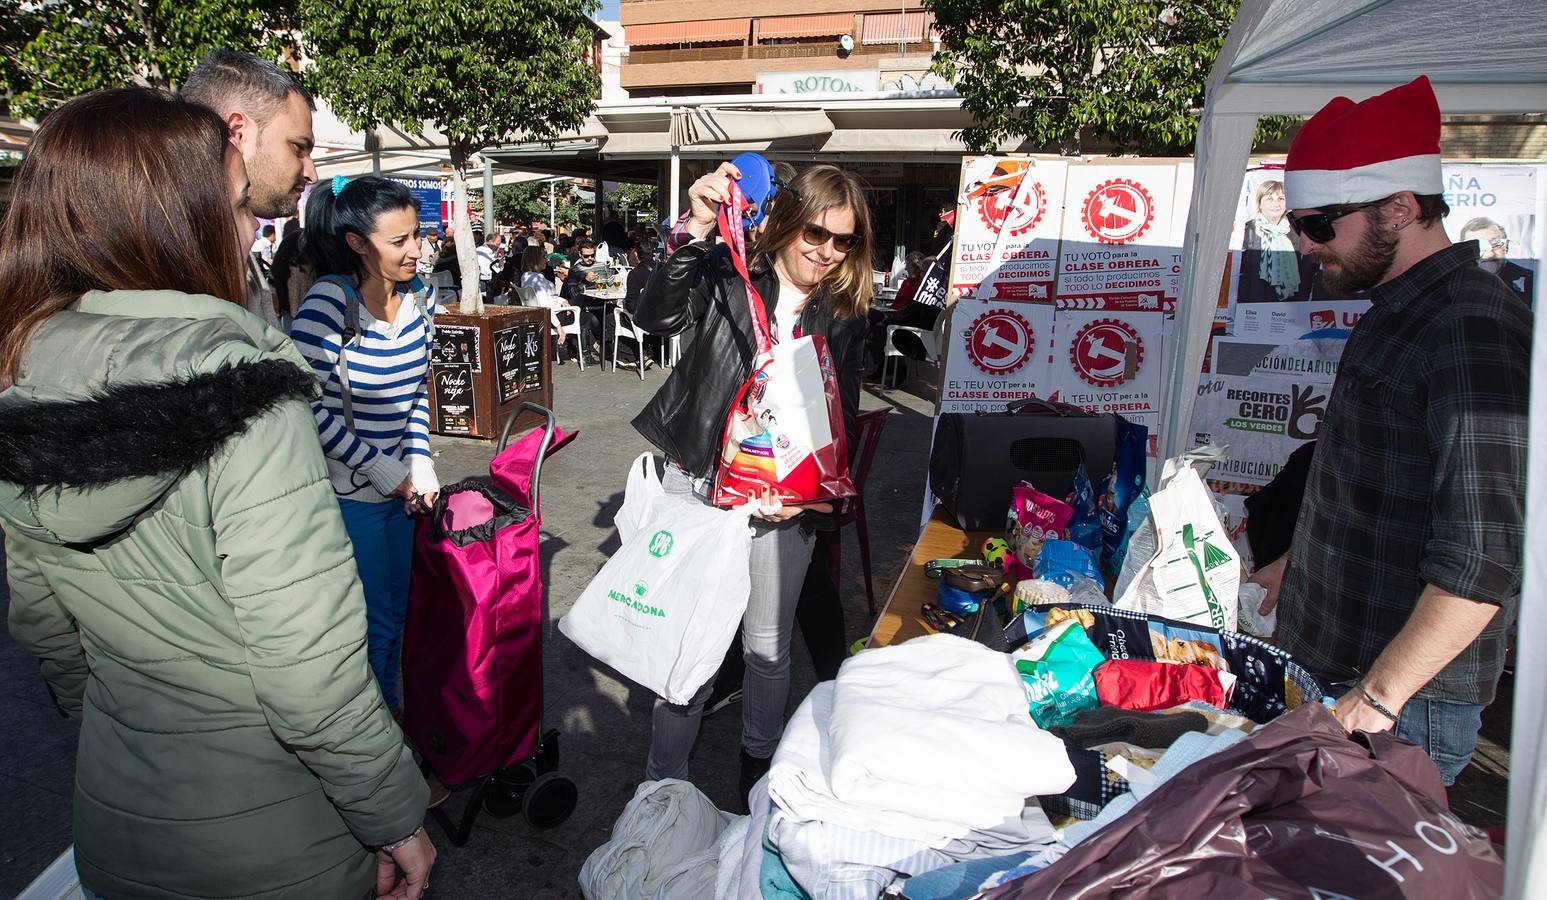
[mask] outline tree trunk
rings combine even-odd
[[[145,76],[149,86],[160,88],[168,88],[157,58],[159,52],[153,15],[148,3],[142,0],[135,4],[135,16],[145,42],[147,65]]]
[[[467,175],[468,153],[466,148],[448,136],[453,174],[454,207],[452,224],[459,266],[461,289],[459,311],[463,314],[475,314],[482,311],[483,303],[480,286],[480,276],[468,204]]]

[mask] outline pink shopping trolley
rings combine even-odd
[[[481,809],[500,817],[521,811],[535,827],[552,827],[567,819],[579,797],[574,782],[558,772],[558,731],[542,731],[543,695],[542,677],[543,589],[539,556],[540,522],[539,482],[543,460],[575,437],[558,429],[551,411],[527,402],[522,407],[545,417],[546,424],[505,447],[516,414],[505,425],[488,477],[470,478],[442,488],[431,515],[418,525],[403,648],[404,730],[428,769],[454,790],[472,789],[456,826],[441,806],[432,811],[455,845],[464,845]]]

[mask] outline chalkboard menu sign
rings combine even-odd
[[[517,436],[527,429],[542,424],[542,417],[522,407],[529,402],[552,409],[553,389],[548,331],[549,313],[547,309],[489,305],[481,312],[465,315],[448,311],[436,316],[434,345],[431,358],[431,422],[435,433],[494,440],[508,421]]]
[[[499,402],[502,405],[510,402],[523,391],[527,349],[526,339],[528,327],[525,323],[493,331],[493,345],[495,361],[495,373]]]
[[[543,337],[545,324],[530,322],[523,325],[523,390],[537,392],[543,388]]]
[[[464,363],[437,363],[432,368],[432,380],[437,413],[437,431],[443,434],[474,434],[476,400],[475,383],[470,366]]]
[[[434,351],[432,362],[437,365],[444,364],[468,365],[473,373],[482,373],[482,363],[479,345],[479,329],[475,326],[459,326],[442,324],[436,326],[434,336]]]

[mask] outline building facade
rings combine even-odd
[[[947,86],[926,74],[936,45],[932,15],[915,0],[621,0],[620,14],[627,51],[622,68],[622,86],[632,97],[780,93],[859,93]]]

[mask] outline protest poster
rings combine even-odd
[[[1019,177],[993,249],[990,266],[975,293],[981,299],[1050,302],[1057,273],[1059,242],[1064,212],[1064,182],[1067,165],[1066,161],[1025,159],[1001,161],[1000,168],[1009,170]],[[981,211],[989,206],[980,203]]]
[[[955,225],[951,272],[951,289],[959,296],[975,296],[981,282],[993,268],[993,253],[1002,227],[1009,221],[1015,228],[1038,215],[1038,210],[1014,207],[1015,194],[1024,174],[1023,160],[989,156],[970,156],[963,159]]]
[[[1234,328],[1229,332],[1235,336],[1270,343],[1276,343],[1293,340],[1315,331],[1326,329],[1352,330],[1371,305],[1371,301],[1366,298],[1345,300],[1313,300],[1286,302],[1248,304],[1237,306],[1234,312]]]
[[[1534,305],[1534,278],[1543,254],[1543,237],[1537,223],[1541,167],[1503,164],[1449,164],[1444,166],[1446,203],[1451,210],[1444,220],[1445,231],[1455,242],[1474,241],[1478,246],[1481,267],[1498,275],[1527,305]]]
[[[1105,165],[1071,165],[1066,180],[1066,203],[1055,298],[1066,309],[1103,310],[1174,310],[1181,271],[1181,247],[1175,242],[1177,216],[1186,214],[1175,207],[1176,167],[1172,164]]]
[[[1265,485],[1275,477],[1291,453],[1305,441],[1317,439],[1346,341],[1346,332],[1328,329],[1320,334],[1274,346],[1258,344],[1239,338],[1216,338],[1212,358],[1215,373],[1202,376],[1192,426],[1192,444],[1228,447],[1228,460],[1214,467],[1210,479],[1241,485]]]
[[[1002,411],[1008,402],[1033,396],[1047,396],[1050,343],[1053,326],[1053,306],[1046,304],[995,301],[961,298],[944,314],[951,316],[946,331],[947,354],[939,412]]]
[[[1047,392],[1050,397],[1096,412],[1114,412],[1151,429],[1152,449],[1158,446],[1164,372],[1161,363],[1164,316],[1160,311],[1084,310],[1059,308],[1055,313]]]

